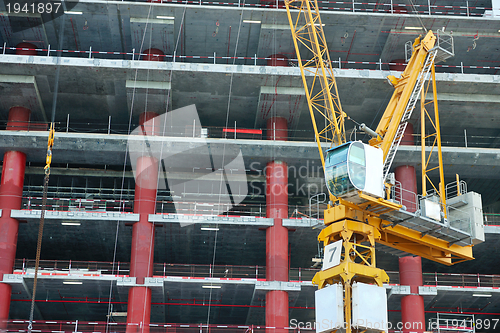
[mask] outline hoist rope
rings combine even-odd
[[[415,5],[412,0],[408,0],[410,4],[420,23],[420,24],[426,33],[428,32],[428,30],[425,26]],[[429,8],[429,13],[430,11],[430,6]]]
[[[34,313],[36,293],[38,277],[38,272],[43,234],[44,223],[47,199],[48,191],[48,186],[50,174],[50,168],[52,160],[52,150],[54,143],[55,128],[54,127],[59,82],[63,42],[65,19],[65,15],[62,15],[62,18],[59,33],[59,47],[57,53],[56,71],[52,107],[51,122],[50,126],[47,146],[46,163],[44,170],[44,177],[41,215],[39,225],[36,254],[35,263],[35,268],[30,311],[28,329],[28,333],[32,333],[32,325],[34,317]],[[66,11],[66,6],[64,1],[62,1],[63,10]]]
[[[53,122],[51,128],[49,135],[49,142],[47,152],[47,158],[48,162],[45,167],[45,172],[43,190],[42,204],[41,215],[39,226],[37,245],[36,254],[34,278],[33,286],[32,291],[32,296],[28,329],[28,333],[31,333],[32,329],[32,325],[34,314],[35,301],[37,285],[38,272],[41,250],[45,214],[47,198],[48,187],[50,171],[50,162],[52,155],[51,148],[51,140],[53,142]]]

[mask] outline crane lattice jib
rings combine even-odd
[[[394,86],[395,90],[389,103],[375,131],[379,136],[370,140],[370,145],[379,147],[383,150],[384,156],[384,180],[387,175],[393,159],[405,130],[408,119],[410,118],[425,82],[428,78],[437,50],[432,50],[436,41],[436,37],[432,31],[429,31],[424,38],[417,38],[413,45],[414,51],[403,73],[400,78],[396,78],[392,75],[388,77],[390,83]]]
[[[342,110],[329,53],[318,8],[317,0],[285,1],[286,7],[294,44],[304,86],[310,114],[323,167],[324,169],[324,160],[321,142],[329,142],[332,147],[346,142],[344,123],[345,114]],[[310,60],[303,60],[302,55],[308,57]],[[317,124],[316,115],[319,119]]]

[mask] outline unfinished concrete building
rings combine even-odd
[[[65,15],[48,6],[23,8],[23,4],[3,0],[0,18],[0,116],[3,123],[0,133],[0,149],[3,159],[0,195],[0,330],[26,331],[30,319],[49,125],[56,124],[34,308],[33,332],[119,332],[233,332],[314,330],[315,304],[312,277],[319,270],[322,251],[317,241],[328,197],[286,12],[282,1],[254,0],[228,2],[164,0],[154,2],[82,0],[64,3]],[[500,330],[500,266],[495,258],[500,250],[500,50],[500,1],[390,0],[366,2],[320,1],[321,15],[343,107],[353,121],[345,121],[350,140],[366,140],[365,134],[356,130],[356,123],[377,124],[394,89],[385,81],[388,74],[397,75],[405,68],[405,43],[428,29],[452,32],[455,56],[436,66],[445,177],[451,197],[465,187],[482,195],[485,241],[473,247],[475,260],[448,266],[380,248],[377,252],[377,266],[386,270],[391,280],[387,286],[390,331],[445,331],[440,323],[459,319],[455,332],[494,332]],[[417,194],[421,185],[420,116],[415,113],[392,167],[402,187]],[[397,327],[401,321],[425,321],[424,327]]]

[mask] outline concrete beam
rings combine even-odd
[[[489,103],[500,103],[500,96],[496,95],[472,94],[464,94],[442,93],[438,92],[437,97],[438,101],[449,101],[466,102]],[[426,100],[432,100],[433,98],[432,94],[427,94]]]
[[[194,224],[206,224],[211,226],[218,225],[240,225],[253,226],[268,227],[274,225],[274,220],[270,218],[264,218],[249,216],[242,217],[220,216],[200,216],[194,215],[172,214],[150,214],[148,221],[154,223],[179,223],[187,225]]]
[[[302,96],[305,95],[305,91],[303,88],[283,87],[279,87],[261,86],[260,89],[260,94],[282,95],[298,95]]]
[[[500,296],[500,289],[499,289],[492,287],[474,287],[466,286],[468,287],[447,286],[436,286],[436,287],[438,294],[440,294],[448,292],[456,293],[457,292],[469,293],[472,294],[470,295],[478,293],[491,294],[496,296]]]
[[[38,279],[58,281],[58,282],[69,281],[116,281],[120,279],[126,279],[112,275],[90,274],[86,272],[88,274],[75,274],[67,272],[68,273],[62,276],[59,272],[49,271],[42,271],[38,270]],[[2,282],[12,284],[22,283],[26,279],[34,279],[34,269],[31,271],[24,274],[4,274]]]
[[[420,286],[419,285],[418,290],[419,295],[424,296],[436,296],[437,294],[437,288],[435,287]]]
[[[139,222],[139,214],[112,212],[73,211],[45,211],[45,220],[68,221],[110,221],[133,222]],[[32,221],[33,220],[39,220],[41,216],[41,210],[11,210],[11,217],[16,219]]]
[[[308,170],[320,168],[319,157],[316,144],[312,142],[220,139],[209,139],[174,137],[155,137],[147,139],[151,145],[164,145],[163,151],[167,151],[172,144],[178,152],[181,149],[187,151],[196,147],[200,142],[217,145],[224,144],[239,145],[246,164],[245,168],[260,171],[264,170],[268,161],[273,158],[285,161],[293,169],[289,171],[292,178],[294,170],[298,176],[303,168]],[[143,144],[143,136],[138,136],[95,134],[75,133],[56,133],[53,154],[53,163],[79,163],[85,165],[123,165],[128,140],[138,141]],[[499,179],[498,166],[500,162],[500,149],[484,148],[442,147],[445,167],[448,173],[459,173],[461,177],[486,178]],[[29,162],[39,162],[45,160],[47,135],[43,132],[26,132],[0,131],[0,154],[13,149],[27,153]],[[421,161],[420,146],[400,146],[392,166],[404,165],[419,165]],[[429,161],[432,166],[437,163],[437,157]],[[324,143],[323,147],[326,151],[328,146]],[[302,175],[307,171],[303,170]]]
[[[395,302],[399,301],[403,297],[411,294],[410,290],[410,286],[387,286],[388,290],[389,288],[388,298],[391,302]]]
[[[297,128],[299,121],[300,110],[301,110],[305,100],[305,90],[301,87],[285,87],[261,86],[257,105],[254,128],[265,128],[267,125],[267,121],[270,116],[269,113],[272,107],[273,113],[273,117],[282,117],[286,119],[288,124],[288,128],[293,130]]]
[[[157,62],[133,60],[98,59],[76,58],[69,58],[64,58],[64,62],[61,66],[69,68],[74,67],[84,67],[93,70],[97,68],[119,69],[124,70],[132,76],[136,70],[141,71],[155,70],[159,72],[164,71],[200,72],[230,74],[275,75],[293,76],[299,79],[301,75],[299,67],[285,67],[242,65],[185,63],[177,62]],[[16,65],[20,72],[23,72],[23,65],[34,67],[57,66],[57,57],[30,56],[14,55],[0,55],[0,64]],[[500,84],[500,75],[463,74],[457,73],[436,73],[436,80],[447,82],[464,82],[485,83]],[[385,83],[387,75],[399,73],[385,70],[345,69],[338,69],[334,68],[333,73],[337,79],[344,78],[353,78],[383,80]],[[313,78],[313,73],[306,72],[306,76]]]
[[[204,284],[204,285],[212,283],[213,284],[232,284],[251,285],[255,285],[257,281],[256,279],[237,279],[239,280],[231,279],[231,280],[224,278],[212,278],[208,277],[202,278],[197,277],[193,278],[185,278],[181,276],[169,276],[162,278],[165,282],[181,283],[185,283]]]
[[[484,232],[488,234],[500,234],[500,226],[485,225],[484,228]]]
[[[171,88],[171,82],[164,82],[146,81],[142,81],[126,80],[126,88],[133,89],[145,89],[170,90]]]
[[[135,23],[152,24],[160,24],[173,25],[175,20],[171,19],[143,18],[139,18],[131,17],[130,20],[131,23]]]
[[[273,281],[256,281],[255,288],[257,290],[262,290],[267,291],[278,290],[290,292],[300,292],[301,290],[301,285],[302,284],[293,282]]]
[[[117,277],[117,286],[120,287],[131,287],[136,285],[136,278],[134,277]]]
[[[316,219],[305,218],[302,218],[298,219],[283,219],[282,224],[286,227],[291,227],[295,228],[296,227],[301,227],[311,228],[319,227],[317,228],[324,226],[323,221],[324,220]]]
[[[500,162],[500,149],[484,148],[447,147],[442,147],[443,160],[444,166],[448,173],[452,172],[464,177],[483,178],[487,178],[498,179],[498,166]],[[421,165],[421,150],[419,146],[400,146],[396,155],[393,165],[393,168],[403,164],[410,165]],[[437,153],[430,161],[430,165],[437,166]],[[427,147],[426,151],[430,151],[430,147]]]
[[[32,113],[32,120],[34,115],[40,115],[40,119],[46,122],[48,121],[42,100],[35,76],[21,75],[0,75],[0,86],[7,84],[6,88],[3,91],[3,96],[0,104],[6,113],[11,106],[22,106],[30,109]]]
[[[281,30],[290,30],[290,26],[285,24],[261,24],[261,29]]]

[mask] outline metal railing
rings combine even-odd
[[[467,193],[467,183],[462,180],[458,180],[460,181],[455,181],[448,184],[445,187],[446,198],[447,200]]]
[[[265,279],[266,269],[262,266],[246,266],[224,265],[199,265],[185,264],[155,263],[153,266],[153,276],[209,277],[228,278],[246,278]],[[46,271],[51,271],[64,272],[68,274],[79,274],[83,273],[88,274],[105,275],[128,276],[130,269],[130,262],[108,262],[86,261],[58,260],[40,260],[39,269]],[[14,269],[24,274],[34,273],[34,269],[35,261],[31,259],[16,259]]]
[[[266,266],[214,265],[183,264],[171,263],[154,263],[153,268],[153,275],[159,277],[173,276],[192,277],[239,278],[266,279]],[[39,269],[48,272],[62,272],[73,275],[84,274],[129,276],[130,263],[126,262],[73,261],[69,260],[40,260]],[[500,287],[500,275],[493,275],[477,274],[428,272],[423,274],[423,286],[478,287]],[[289,281],[309,282],[320,268],[290,268],[289,273]],[[16,259],[14,266],[14,272],[21,274],[34,274],[35,259]],[[387,271],[391,284],[400,284],[398,271]]]
[[[113,60],[118,59],[135,61],[151,55],[138,52],[134,49],[130,52],[102,51],[96,51],[91,47],[87,50],[58,50],[52,49],[50,44],[48,48],[38,48],[34,49],[13,47],[4,43],[0,48],[0,52],[4,55],[14,54],[18,50],[27,50],[36,51],[38,57],[55,57],[57,52],[60,52],[61,56],[67,58],[73,58],[106,59]],[[278,60],[286,60],[291,67],[298,67],[298,59],[291,59],[266,57],[248,56],[220,56],[215,52],[210,55],[180,55],[176,54],[166,55],[157,55],[162,61],[173,62],[194,63],[243,65],[264,66],[271,66],[267,63]],[[405,66],[405,63],[388,62],[376,61],[350,61],[339,58],[331,61],[333,67],[340,70],[350,69],[367,70],[392,70],[393,66]],[[464,65],[462,61],[460,65],[436,64],[435,67],[437,73],[454,73],[495,75],[500,68],[499,66]]]
[[[426,196],[423,196],[403,188],[400,182],[396,181],[394,186],[391,187],[391,197],[393,201],[404,206],[408,211],[413,212],[421,209],[421,200],[427,199],[432,201],[439,202],[439,196],[437,191],[433,188],[428,191]],[[445,185],[445,192],[446,200],[448,200],[467,193],[467,183],[462,180],[451,182]],[[457,213],[461,210],[447,205],[446,209],[448,212],[452,210]],[[470,231],[470,225],[465,228]],[[443,207],[440,208],[443,212]]]
[[[134,199],[135,189],[127,187],[122,188],[97,187],[49,186],[47,196],[46,209],[53,211],[124,212],[131,213],[134,209]],[[221,211],[226,211],[223,215],[234,216],[245,216],[266,217],[266,206],[263,193],[248,193],[256,202],[245,201],[233,207],[223,207],[211,198],[217,194],[201,193],[198,201],[183,201],[181,193],[178,197],[173,191],[163,190],[158,190],[157,197],[156,213],[161,214],[175,213],[180,214],[213,215]],[[24,185],[22,209],[31,210],[40,210],[42,206],[42,199],[43,185]],[[288,205],[288,214],[289,218],[300,218],[309,217],[310,205]],[[318,204],[318,214],[313,217],[321,220],[326,203]],[[133,181],[130,186],[133,187]]]
[[[319,193],[315,195],[314,195],[309,198],[309,216],[307,217],[319,219],[323,218],[324,212],[324,211],[327,207],[327,205],[328,197],[326,193]]]
[[[130,326],[137,326],[140,324],[128,324],[125,322],[93,322],[73,320],[67,321],[49,321],[37,320],[33,322],[33,332],[52,333],[52,332],[63,333],[85,332],[100,333],[106,333],[110,332],[119,333],[124,333],[132,330]],[[198,333],[202,332],[219,333],[263,333],[270,331],[266,326],[252,325],[191,324],[171,323],[155,323],[149,325],[148,332],[153,333]],[[8,320],[6,332],[25,332],[29,321],[27,320]],[[316,331],[314,328],[300,328],[296,327],[272,327],[273,330],[284,329],[289,333],[310,332]],[[112,311],[109,315],[111,319],[125,319],[117,315],[115,318]],[[132,328],[133,331],[143,331],[138,329]]]
[[[459,287],[500,287],[500,275],[471,274],[463,273],[438,273],[436,272],[432,273],[428,272],[423,274],[423,286],[436,286]],[[390,280],[389,284],[400,284],[399,273],[392,271],[387,272]]]
[[[406,210],[410,212],[416,212],[419,208],[419,204],[418,195],[413,192],[403,188],[401,182],[396,181],[394,186],[391,187],[391,198],[393,198],[393,201],[404,206]]]
[[[135,189],[92,188],[60,187],[50,186],[46,205],[47,210],[54,211],[122,212],[127,213],[133,213]],[[202,202],[177,202],[174,208],[174,201],[169,197],[169,193],[158,191],[156,213],[161,214],[167,214],[172,213],[193,215],[213,215],[214,208]],[[308,218],[323,219],[326,202],[318,202],[307,205],[289,205],[287,215],[291,218]],[[391,196],[394,202],[404,205],[408,211],[413,212],[419,210],[421,197],[414,193],[402,188],[400,183],[396,181],[396,185],[391,188]],[[233,216],[245,216],[266,217],[266,203],[248,203],[244,202],[232,208],[224,215]],[[23,193],[22,209],[31,210],[40,210],[42,206],[42,186],[25,185]],[[484,225],[500,225],[500,214],[494,213],[484,213]],[[456,181],[447,185],[447,199],[456,196],[457,190]],[[460,181],[460,191],[463,195],[466,190],[466,182]],[[448,206],[448,210],[453,209],[459,213],[458,209]]]
[[[104,122],[84,123],[76,121],[70,121],[69,116],[66,122],[55,122],[56,135],[59,133],[90,133],[129,135],[129,125],[121,123],[114,123],[112,118],[110,117],[108,122]],[[208,126],[203,126],[207,131],[207,138],[258,140],[266,140],[266,128],[261,128],[251,129],[240,126],[236,123],[232,127]],[[463,135],[441,135],[442,145],[447,147],[496,148],[500,146],[492,144],[497,137],[488,135],[468,135],[465,130]],[[287,141],[312,142],[315,140],[311,130],[300,130],[288,129]],[[39,122],[30,122],[30,126],[29,131],[46,131],[48,124]],[[414,136],[416,146],[420,145],[420,134]],[[0,128],[5,128],[7,121],[0,121]],[[130,128],[136,128],[139,124],[132,123]],[[346,132],[351,132],[351,129]]]
[[[153,266],[153,276],[164,277],[169,276],[190,277],[194,278],[199,277],[231,278],[246,279],[266,279],[266,266],[212,265],[204,265],[161,263],[155,263]],[[124,276],[129,276],[130,263],[126,262],[108,262],[86,261],[58,260],[40,260],[39,269],[48,272],[62,272],[73,275],[86,274]],[[313,276],[319,270],[314,268],[291,268],[289,271],[289,281],[311,281]],[[34,274],[34,270],[35,260],[29,259],[16,259],[14,267],[15,271],[22,274]]]
[[[500,214],[494,213],[485,213],[483,214],[484,218],[484,224],[487,225],[493,225],[500,226]]]
[[[475,332],[475,323],[473,314],[437,313],[435,318],[431,318],[430,322],[430,326],[433,332],[439,333],[443,332],[444,333],[454,332],[459,333],[471,333]]]
[[[425,15],[446,15],[471,17],[479,17],[491,15],[490,11],[492,7],[476,6],[474,1],[467,1],[463,0],[455,1],[435,1],[432,3],[428,0],[416,0],[411,4],[403,0],[386,0],[382,1],[365,2],[353,1],[320,1],[317,7],[321,10],[326,11],[355,12],[364,13],[382,13],[398,15],[404,14]],[[283,0],[243,0],[223,2],[196,0],[155,0],[152,2],[167,4],[171,3],[176,4],[212,6],[246,7],[261,8],[275,8],[284,9],[285,7]],[[146,0],[139,0],[139,2],[146,2]],[[124,0],[115,0],[119,2]]]
[[[228,206],[201,200],[199,202],[175,201],[174,207],[174,201],[166,199],[157,199],[156,214],[168,214],[203,215],[217,215],[217,212],[225,211],[224,216],[243,216],[266,217],[266,205],[263,203],[241,203],[233,207]],[[68,211],[91,212],[112,212],[133,213],[134,199],[124,199],[102,198],[97,194],[93,195],[90,191],[87,195],[95,197],[94,199],[61,197],[61,193],[52,191],[49,192],[49,197],[47,198],[46,209],[50,211]],[[22,209],[29,210],[41,210],[42,206],[42,195],[30,195],[25,192],[23,196]],[[308,218],[309,205],[288,205],[288,216],[291,218]],[[323,209],[319,210],[320,215],[313,218],[323,219]],[[116,198],[120,197],[119,190],[117,190]],[[131,195],[127,193],[127,198]]]

